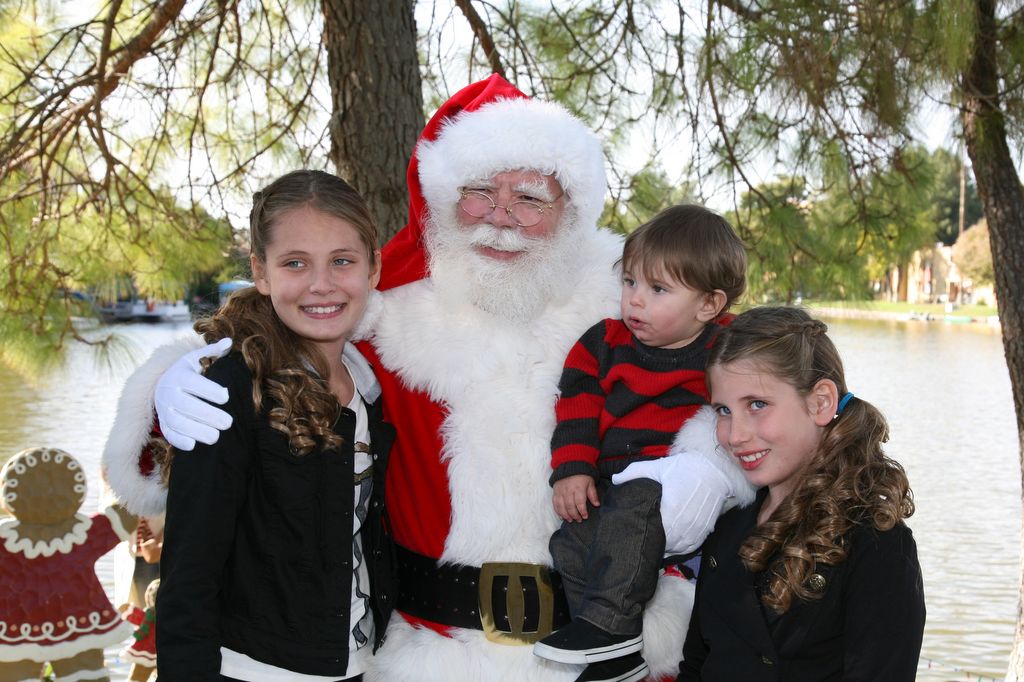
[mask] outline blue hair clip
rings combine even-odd
[[[844,394],[839,402],[836,412],[835,417],[837,417],[842,413],[849,402],[854,396],[853,392],[848,392]]]

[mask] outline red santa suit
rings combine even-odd
[[[495,75],[454,95],[427,124],[410,165],[411,223],[384,248],[381,290],[364,322],[373,335],[361,348],[374,365],[383,386],[386,419],[398,427],[387,478],[387,508],[400,555],[420,555],[399,576],[403,596],[367,680],[573,680],[581,669],[534,657],[531,646],[494,643],[481,628],[464,626],[481,614],[451,614],[451,605],[473,602],[449,598],[456,578],[470,578],[462,590],[472,594],[480,589],[474,580],[481,565],[513,562],[513,571],[530,572],[530,564],[551,567],[548,543],[560,522],[551,505],[550,441],[555,422],[553,409],[564,358],[577,338],[597,320],[618,314],[620,282],[614,265],[621,255],[621,240],[596,226],[607,187],[600,141],[580,122],[558,105],[529,100]],[[512,321],[440,293],[428,273],[422,242],[426,206],[455,206],[459,188],[506,170],[533,169],[555,175],[576,218],[572,260],[564,263],[570,283],[530,320]],[[646,617],[644,655],[655,675],[675,675],[692,600],[692,586],[675,575],[663,579]],[[509,613],[503,598],[485,599],[498,620]],[[436,604],[419,604],[434,587],[444,595]],[[499,564],[498,579],[510,580]],[[443,567],[430,572],[429,563]]]
[[[600,140],[560,105],[530,100],[497,75],[454,94],[427,124],[409,166],[410,223],[383,248],[381,292],[373,297],[361,328],[360,350],[374,366],[383,390],[386,419],[398,427],[388,469],[386,502],[391,528],[404,562],[397,610],[364,678],[369,682],[509,680],[571,682],[582,669],[535,657],[529,644],[499,643],[506,629],[528,630],[558,607],[527,594],[521,601],[502,598],[503,589],[537,585],[540,569],[552,566],[547,543],[560,522],[553,510],[548,482],[557,385],[567,352],[583,332],[600,319],[618,316],[620,238],[596,227],[607,189]],[[529,320],[511,320],[441,291],[429,271],[423,242],[427,207],[456,206],[460,187],[511,170],[534,170],[553,175],[565,191],[565,215],[572,216],[572,255],[561,264],[566,283]],[[123,437],[104,454],[112,487],[135,513],[153,514],[163,506],[158,472],[134,466],[148,439],[153,382],[185,349],[163,349],[128,382],[114,427]],[[672,572],[662,577],[645,614],[643,654],[655,678],[675,676],[693,598],[693,585]],[[493,591],[480,598],[481,581]],[[488,628],[487,617],[500,621]]]

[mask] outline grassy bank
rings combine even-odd
[[[900,302],[876,301],[818,301],[804,300],[801,304],[810,309],[830,309],[884,313],[910,315],[915,313],[920,314],[929,314],[938,319],[948,314],[982,319],[997,316],[998,312],[995,307],[984,305],[957,305],[951,312],[947,311],[945,304],[910,303]]]

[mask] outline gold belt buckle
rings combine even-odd
[[[505,645],[522,645],[531,644],[547,636],[553,631],[554,595],[549,569],[545,565],[519,562],[484,562],[480,570],[479,599],[480,618],[485,637],[492,642]],[[525,577],[533,577],[536,583],[539,606],[538,630],[534,631],[524,631],[526,614],[524,593],[520,579]],[[492,591],[495,577],[507,576],[506,608],[509,631],[499,630],[496,626],[493,608]]]

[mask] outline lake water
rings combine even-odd
[[[831,333],[845,360],[850,390],[879,407],[889,418],[893,435],[886,451],[906,466],[915,494],[917,513],[909,522],[917,539],[925,580],[928,615],[919,681],[1002,679],[1008,659],[1016,613],[1021,506],[1017,440],[1009,381],[998,330],[978,325],[830,320]],[[80,345],[71,349],[67,368],[33,387],[0,365],[0,462],[23,448],[41,445],[65,449],[81,460],[90,477],[85,511],[98,507],[99,463],[124,378],[154,347],[189,332],[188,324],[117,327],[126,344],[111,366],[96,361],[93,351]],[[97,571],[109,591],[113,590],[113,561],[110,554],[98,563]],[[110,649],[108,660],[114,679],[124,679],[128,669]]]

